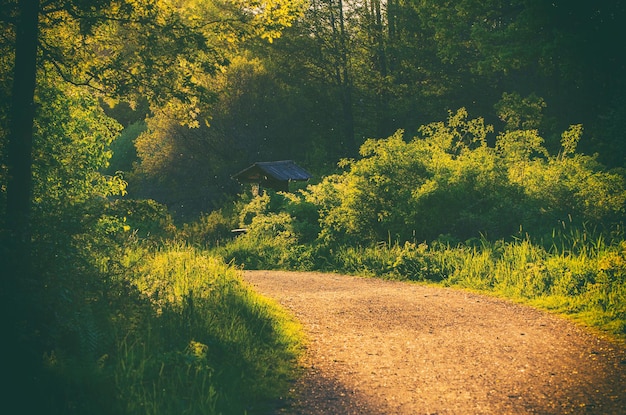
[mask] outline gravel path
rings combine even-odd
[[[405,283],[330,274],[271,271],[245,271],[244,278],[259,292],[275,299],[292,312],[304,325],[309,342],[303,364],[305,371],[303,378],[294,386],[294,398],[276,409],[275,414],[322,415],[465,414],[626,414],[626,347],[602,339],[567,321],[543,312],[506,301],[457,290]]]

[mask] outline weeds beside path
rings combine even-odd
[[[274,271],[246,271],[243,277],[261,293],[277,300],[296,315],[307,331],[309,342],[304,363],[304,376],[296,386],[293,400],[275,412],[301,415],[344,414],[374,415],[401,414],[622,414],[626,405],[626,347],[597,337],[568,321],[534,309],[502,300],[457,290],[405,283],[330,274]]]

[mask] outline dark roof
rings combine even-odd
[[[257,162],[231,177],[243,182],[257,182],[270,180],[281,181],[306,181],[312,177],[309,173],[294,162],[290,160],[283,161],[263,162]]]

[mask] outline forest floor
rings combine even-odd
[[[459,290],[407,283],[332,274],[273,271],[245,271],[244,277],[258,292],[276,300],[293,313],[305,327],[308,342],[303,363],[303,376],[294,384],[292,396],[278,403],[271,413],[300,415],[485,414],[626,414],[626,348],[624,344],[612,342],[563,318],[509,301]]]

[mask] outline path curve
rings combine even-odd
[[[302,322],[309,339],[304,365],[305,375],[294,387],[297,397],[277,408],[275,414],[311,415],[472,414],[626,414],[626,351],[624,346],[608,342],[565,320],[540,311],[503,300],[452,289],[332,274],[273,271],[244,271],[244,277],[259,293],[275,299],[293,313]]]

